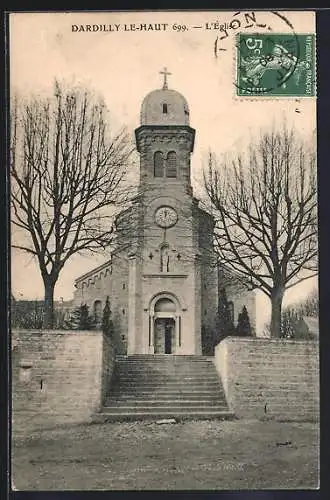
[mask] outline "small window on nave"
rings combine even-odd
[[[168,112],[168,108],[167,103],[163,103],[162,107],[163,105],[163,114],[167,114]]]
[[[164,175],[164,162],[163,153],[159,151],[158,151],[154,153],[154,177],[163,177]]]
[[[234,322],[234,305],[233,301],[229,301],[228,304],[228,309],[231,320]]]
[[[101,322],[102,320],[102,303],[100,300],[96,300],[94,303],[94,317],[95,321],[97,324]]]
[[[166,177],[171,178],[176,178],[177,176],[177,156],[175,151],[171,151],[167,154],[166,169]]]

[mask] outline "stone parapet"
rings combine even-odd
[[[227,337],[216,346],[215,355],[215,364],[221,377],[227,399],[230,408],[238,418],[249,418],[272,417],[277,419],[300,420],[319,420],[319,342],[307,341]]]

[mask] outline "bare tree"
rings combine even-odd
[[[310,277],[317,273],[317,197],[316,164],[313,143],[299,138],[297,131],[287,129],[285,123],[280,131],[273,130],[262,133],[258,141],[250,146],[246,155],[238,154],[231,159],[219,162],[211,152],[208,169],[204,173],[204,183],[216,222],[215,228],[216,250],[221,260],[228,267],[253,281],[254,286],[262,290],[271,299],[271,333],[273,337],[280,337],[282,303],[285,290]]]
[[[319,296],[318,289],[314,288],[306,298],[296,303],[294,303],[291,307],[298,315],[302,316],[306,316],[319,317]]]
[[[45,290],[45,308],[44,327],[53,327],[54,288],[65,263],[75,254],[83,252],[94,252],[111,244],[114,236],[114,219],[117,207],[126,202],[129,196],[126,181],[126,173],[133,148],[125,129],[111,136],[107,122],[107,109],[102,99],[94,97],[92,92],[80,88],[66,89],[56,81],[52,98],[31,98],[27,103],[16,97],[13,102],[11,118],[11,180],[12,222],[18,229],[12,246],[37,258]]]

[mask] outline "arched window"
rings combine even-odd
[[[172,151],[171,151],[167,154],[166,171],[166,177],[171,178],[176,178],[177,176],[177,161],[176,152]]]
[[[102,303],[100,300],[96,300],[94,303],[94,314],[95,322],[98,324],[102,322]]]
[[[163,153],[159,151],[156,151],[154,155],[154,177],[163,177],[164,175],[164,162]]]
[[[228,309],[230,317],[233,323],[234,321],[234,303],[231,301],[229,301],[228,304]]]

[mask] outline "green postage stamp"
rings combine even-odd
[[[240,32],[237,36],[236,51],[236,87],[238,96],[265,96],[310,97],[315,96],[316,90],[315,39],[315,34],[282,34],[270,33],[244,34]]]

